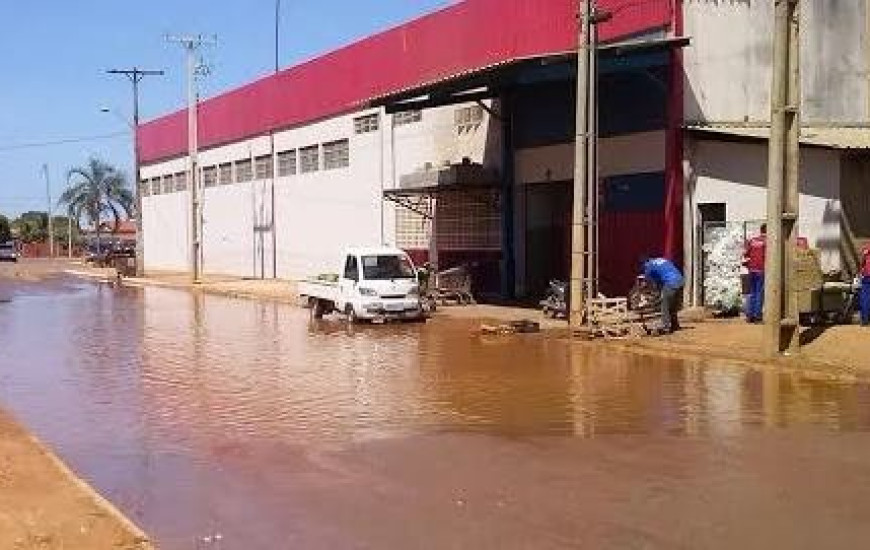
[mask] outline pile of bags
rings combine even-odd
[[[730,224],[723,227],[706,227],[705,244],[703,250],[705,257],[704,267],[705,271],[704,276],[705,305],[721,314],[732,314],[737,313],[742,309],[743,301],[741,278],[745,239],[745,230],[742,224]]]

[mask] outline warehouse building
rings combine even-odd
[[[199,177],[203,187],[203,265],[206,274],[296,279],[332,269],[343,246],[393,243],[442,269],[461,264],[473,265],[479,294],[531,300],[542,294],[549,279],[569,276],[576,70],[577,0],[467,0],[205,101],[199,105]],[[689,299],[702,300],[704,229],[710,223],[754,224],[764,217],[772,0],[757,2],[599,0],[614,16],[599,27],[599,195],[600,291],[624,295],[632,283],[639,255],[661,254],[686,262]],[[826,270],[848,268],[854,246],[843,244],[846,233],[860,239],[870,218],[865,190],[868,138],[867,21],[866,1],[847,6],[816,2],[804,12],[806,45],[804,163],[801,233],[822,252]],[[146,270],[187,271],[191,263],[189,173],[185,111],[180,111],[140,126]]]
[[[420,261],[435,261],[441,269],[465,263],[474,267],[479,293],[531,299],[543,292],[550,277],[568,277],[575,96],[576,0],[468,0],[200,103],[198,173],[203,189],[203,264],[205,273],[295,279],[332,269],[343,246],[392,243],[406,249]],[[601,40],[612,48],[602,53],[601,168],[604,202],[602,220],[602,287],[614,292],[630,283],[639,253],[678,246],[679,210],[667,210],[668,106],[672,44],[670,1],[665,0],[634,8],[600,28]],[[191,264],[190,162],[186,155],[186,114],[180,111],[141,126],[140,135],[145,267],[148,271],[186,271]]]

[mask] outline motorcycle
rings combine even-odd
[[[558,280],[550,280],[544,299],[540,302],[544,315],[555,319],[560,317],[567,318],[568,312],[568,287],[566,282]]]

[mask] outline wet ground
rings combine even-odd
[[[361,328],[349,333],[341,322],[310,323],[306,312],[290,306],[199,295],[159,288],[131,289],[56,281],[5,292],[12,300],[0,305],[0,401],[166,549],[380,548],[863,548],[870,534],[870,386],[712,362],[655,359],[538,335],[481,338],[473,321],[435,320],[427,324]]]

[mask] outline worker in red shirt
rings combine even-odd
[[[861,322],[862,326],[870,326],[870,241],[862,248],[861,259],[861,268],[860,272],[861,282],[860,306],[861,316]]]
[[[762,321],[764,296],[764,280],[766,245],[766,224],[761,224],[760,233],[746,242],[743,263],[749,272],[749,281],[750,291],[746,314],[747,321],[751,323],[757,323]]]

